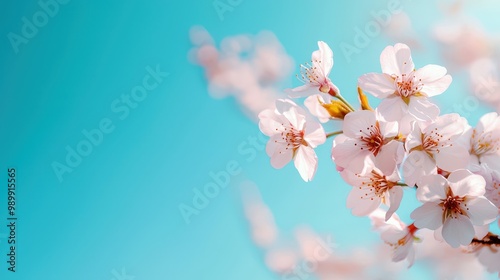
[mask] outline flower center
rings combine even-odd
[[[439,205],[442,207],[443,211],[443,222],[448,218],[455,218],[459,215],[463,215],[467,216],[467,214],[466,210],[470,210],[465,202],[465,198],[463,197],[455,196],[452,191],[448,186],[447,196],[446,198],[441,200],[442,201]]]
[[[477,155],[478,157],[482,155],[497,153],[500,149],[500,138],[494,136],[491,132],[480,134],[482,135],[478,136],[476,130],[474,129],[472,134],[471,141],[471,153]]]
[[[366,130],[360,130],[361,135],[360,138],[362,144],[360,148],[362,150],[366,149],[373,153],[376,157],[377,155],[381,149],[384,143],[384,139],[381,133],[380,128],[379,122],[378,121],[374,124],[376,125],[370,125],[372,126],[366,128]]]
[[[283,141],[287,143],[285,150],[291,149],[294,151],[300,147],[300,145],[304,145],[306,146],[308,145],[306,141],[304,139],[304,132],[305,131],[296,129],[293,125],[289,124],[287,127],[285,124],[282,124],[283,130],[281,133],[281,137]]]
[[[431,157],[433,152],[434,153],[440,153],[440,147],[451,146],[454,144],[450,143],[450,144],[445,141],[446,140],[450,141],[451,139],[450,138],[443,140],[443,134],[438,133],[438,128],[435,128],[429,132],[422,134],[422,146],[423,150],[427,152]]]
[[[400,76],[395,76],[396,85],[398,90],[398,93],[401,97],[406,98],[411,96],[419,92],[422,88],[424,84],[421,81],[421,79],[417,79],[414,74],[413,70],[409,75],[403,74]]]
[[[398,183],[394,182],[388,180],[386,176],[372,169],[371,174],[366,180],[362,182],[362,186],[359,188],[361,189],[364,187],[367,191],[362,198],[369,198],[372,200],[374,199],[373,196],[377,196],[383,200],[381,201],[385,203],[385,195],[387,191],[388,191]],[[361,177],[359,174],[356,176]]]
[[[300,76],[301,77],[297,76],[300,81],[306,84],[311,84],[319,86],[321,91],[327,93],[330,88],[326,80],[322,71],[318,66],[323,62],[319,60],[314,60],[312,65],[308,63],[302,64],[300,66]]]

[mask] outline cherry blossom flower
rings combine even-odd
[[[382,52],[380,58],[381,67],[383,73],[371,73],[361,76],[358,80],[359,86],[365,91],[369,92],[376,97],[383,99],[378,108],[381,115],[388,121],[400,121],[405,116],[409,114],[413,119],[423,121],[431,121],[439,115],[439,108],[428,100],[428,97],[436,96],[444,92],[448,87],[452,80],[451,76],[446,74],[446,68],[436,65],[427,65],[420,69],[416,70],[411,56],[411,52],[408,46],[404,44],[397,44],[394,46],[388,46]]]
[[[414,242],[415,241],[420,239],[415,236],[415,234],[418,229],[412,224],[407,226],[402,222],[397,214],[393,214],[390,219],[386,219],[387,215],[383,210],[377,209],[369,215],[370,219],[372,220],[372,224],[375,229],[381,232],[381,237],[385,243],[392,247],[393,251],[392,261],[397,262],[407,259],[409,263],[409,266],[412,266],[415,257]]]
[[[392,173],[386,175],[375,167],[372,171],[363,175],[353,173],[347,170],[343,170],[345,181],[353,187],[347,198],[347,207],[352,209],[352,213],[357,216],[366,216],[374,211],[383,203],[390,206],[390,207],[386,214],[385,220],[387,221],[398,208],[401,202],[403,194],[403,189],[398,183],[400,176],[395,168]]]
[[[313,149],[319,145],[325,142],[326,138],[325,132],[320,124],[311,119],[306,119],[306,112],[290,100],[284,99],[280,99],[276,101],[276,110],[265,110],[259,114],[259,127],[264,134],[271,137],[266,147],[266,152],[271,158],[271,165],[275,168],[280,169],[293,159],[295,166],[304,180],[309,181],[313,178],[317,167],[317,156]]]
[[[411,213],[411,218],[415,220],[415,225],[419,228],[427,228],[432,230],[436,230],[440,229],[443,239],[450,245],[455,248],[461,245],[468,245],[472,240],[475,234],[474,225],[479,226],[489,224],[495,220],[498,212],[497,207],[484,197],[485,189],[485,181],[483,177],[473,174],[469,171],[464,169],[460,169],[451,173],[447,179],[440,175],[431,175],[424,177],[421,181],[417,190],[417,199],[424,204]]]
[[[329,46],[324,41],[318,41],[319,50],[317,50],[312,53],[311,64],[301,65],[301,73],[299,78],[304,84],[304,85],[291,89],[287,89],[286,91],[291,98],[303,97],[319,93],[328,93],[333,96],[339,93],[339,89],[334,85],[328,77],[333,66],[333,53]]]
[[[376,112],[365,110],[350,113],[346,115],[343,124],[343,134],[336,137],[333,144],[332,153],[332,158],[337,165],[350,171],[357,174],[365,174],[371,170],[375,166],[385,174],[391,174],[394,170],[397,164],[401,162],[403,154],[401,143],[393,140],[398,134],[398,126],[396,122],[387,122],[380,120]]]
[[[498,245],[492,245],[488,246],[484,245],[479,245],[479,246],[476,250],[476,254],[477,258],[482,265],[485,266],[487,271],[491,273],[498,273],[499,278],[500,276],[500,269],[499,265],[500,261],[500,246]]]
[[[409,153],[403,165],[403,175],[407,184],[411,186],[418,184],[418,180],[426,175],[437,174],[437,168],[447,171],[452,171],[466,167],[469,155],[466,147],[460,144],[458,140],[462,136],[468,125],[465,119],[456,114],[448,114],[439,117],[434,123],[427,124],[419,122],[414,122],[412,131],[408,136],[405,143],[405,150]]]
[[[482,165],[486,164],[490,168],[500,171],[500,117],[496,112],[492,112],[481,117],[475,129],[470,129],[467,134],[470,136],[470,160],[471,164],[478,164]]]

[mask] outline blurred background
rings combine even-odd
[[[409,271],[406,263],[390,264],[388,252],[381,248],[379,234],[372,231],[369,219],[352,216],[344,204],[350,187],[342,181],[330,159],[331,139],[317,149],[319,167],[313,182],[304,183],[292,164],[274,171],[263,148],[267,139],[260,134],[255,115],[283,94],[281,90],[301,84],[295,77],[301,63],[308,62],[320,39],[329,44],[334,53],[335,64],[330,77],[349,101],[356,103],[357,78],[364,73],[380,71],[379,56],[385,46],[401,42],[410,45],[417,69],[429,63],[446,66],[454,80],[448,91],[435,99],[444,113],[459,112],[474,125],[482,114],[499,108],[499,2],[491,0],[467,1],[307,1],[220,0],[192,1],[114,1],[46,0],[21,2],[8,0],[1,4],[0,85],[1,177],[4,183],[0,196],[0,279],[302,279],[495,279],[472,259],[456,257],[456,251],[446,251],[437,258],[424,252]],[[16,273],[8,271],[7,168],[17,168],[17,200]],[[409,190],[398,213],[403,221],[409,222],[409,213],[418,204]],[[314,260],[306,253],[319,245],[331,249],[326,259]],[[325,129],[332,132],[338,124],[326,124]]]

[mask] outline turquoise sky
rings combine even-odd
[[[248,178],[260,187],[264,199],[271,208],[280,229],[289,234],[299,225],[306,224],[319,232],[332,234],[342,250],[378,242],[378,235],[370,231],[368,219],[352,217],[345,207],[345,199],[349,189],[340,179],[329,157],[330,142],[318,149],[320,164],[315,181],[305,184],[291,165],[281,170],[273,170],[264,152],[255,147],[255,157],[238,152],[238,147],[260,134],[258,127],[241,113],[233,99],[214,100],[209,97],[202,69],[188,61],[187,54],[191,46],[187,34],[193,25],[203,25],[219,42],[223,37],[244,33],[255,34],[262,30],[272,30],[295,61],[307,61],[318,40],[326,40],[336,54],[332,78],[349,100],[354,101],[357,77],[366,72],[379,71],[379,54],[385,45],[394,43],[379,35],[370,39],[367,45],[349,59],[342,54],[341,43],[353,43],[356,27],[363,28],[372,16],[371,12],[387,9],[389,2],[381,1],[286,1],[222,1],[237,4],[221,16],[214,7],[214,1],[120,1],[5,1],[1,2],[0,49],[0,124],[1,138],[0,177],[4,184],[0,193],[0,225],[7,225],[7,168],[16,168],[17,259],[15,273],[7,271],[7,227],[0,226],[0,279],[44,279],[53,280],[126,279],[123,275],[135,276],[135,280],[174,279],[279,279],[264,266],[262,253],[253,245],[243,214],[238,184]],[[225,170],[233,170],[230,182],[187,225],[179,212],[179,205],[192,203],[194,191],[213,181],[210,175]],[[403,0],[398,4],[412,15],[425,14],[425,18],[438,19],[440,11],[420,2]],[[449,92],[437,100],[445,107],[466,96],[459,72]],[[431,49],[413,55],[418,66],[441,62],[436,52]],[[429,38],[428,30],[434,20],[420,20],[415,29]],[[418,279],[427,273],[417,266],[406,279]],[[468,117],[473,124],[488,108],[478,108]],[[286,82],[287,86],[299,85],[291,76]],[[488,25],[492,10],[483,12]],[[401,217],[407,218],[409,212],[402,208]],[[409,208],[417,204],[408,198]]]

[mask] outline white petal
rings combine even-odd
[[[426,152],[420,151],[413,151],[407,157],[403,164],[403,176],[406,183],[410,186],[414,186],[421,179],[426,175],[437,174],[437,170],[435,162]]]
[[[394,187],[389,191],[390,195],[389,199],[390,203],[390,206],[386,214],[385,220],[387,221],[399,207],[403,196],[403,191],[401,187]]]
[[[316,154],[312,148],[304,146],[300,146],[297,151],[294,162],[295,166],[299,172],[303,180],[307,182],[312,180],[315,174],[317,167],[317,158]]]
[[[448,88],[452,81],[451,75],[446,75],[447,70],[444,67],[436,65],[427,65],[415,71],[415,75],[417,79],[421,79],[421,82],[424,84],[421,90],[426,96],[430,97],[441,94]]]
[[[488,167],[494,170],[500,170],[500,155],[498,154],[487,154],[489,155],[484,155],[480,157],[480,160],[482,164],[487,164]]]
[[[390,75],[394,74],[399,76],[409,73],[414,70],[414,66],[411,55],[411,52],[408,46],[404,44],[397,44],[394,46],[389,46],[384,49],[381,54],[380,59],[380,63],[382,68],[382,72]]]
[[[448,181],[450,182],[450,186],[454,194],[460,197],[464,197],[467,196],[472,197],[483,196],[485,192],[485,187],[486,183],[484,178],[482,176],[473,174],[469,170],[463,169],[452,172],[449,176]]]
[[[282,145],[276,146],[273,154],[271,157],[271,164],[274,168],[279,169],[283,168],[288,162],[290,162],[293,156],[293,152],[292,149],[287,149],[287,145],[283,144]]]
[[[415,221],[414,225],[418,228],[427,228],[432,230],[436,230],[438,228],[442,225],[442,219],[443,211],[441,207],[436,203],[430,202],[426,202],[421,206],[415,209],[409,216]]]
[[[380,125],[380,129],[381,133],[385,138],[389,138],[397,136],[399,131],[398,128],[398,122],[395,121],[391,122],[384,121],[380,121],[379,123]]]
[[[278,113],[282,114],[287,111],[288,111],[292,108],[294,108],[298,109],[298,107],[296,103],[289,99],[277,99],[275,103],[276,105],[276,109]],[[296,111],[300,113],[302,112],[298,111]]]
[[[319,145],[323,144],[326,140],[326,134],[322,126],[318,123],[317,122],[310,119],[305,125],[305,129],[304,140],[313,148],[317,147]]]
[[[298,113],[297,109],[294,106],[287,111],[284,111],[283,114],[288,120],[293,127],[299,130],[302,130],[306,121],[306,119],[304,115]]]
[[[405,149],[410,152],[413,148],[418,147],[422,145],[422,133],[420,127],[416,122],[412,122],[412,128],[411,132],[407,137],[405,143]]]
[[[304,104],[311,114],[319,119],[320,122],[324,123],[330,120],[331,117],[327,110],[321,105],[320,101],[323,103],[328,103],[331,101],[325,101],[322,94],[316,94],[306,98],[304,102]]]
[[[418,181],[419,186],[416,193],[417,199],[422,202],[438,201],[447,197],[446,191],[448,186],[447,180],[441,175],[429,175],[422,178]]]
[[[287,144],[284,140],[283,142],[282,136],[279,134],[274,134],[269,140],[266,145],[266,151],[267,155],[271,157],[275,152],[277,148],[281,150],[285,149],[285,148]]]
[[[333,66],[333,53],[329,46],[324,42],[322,41],[318,41],[318,45],[320,53],[320,59],[321,63],[320,65],[323,73],[326,78],[329,75],[331,70]]]
[[[283,126],[282,124],[287,121],[285,117],[276,113],[274,110],[267,109],[259,113],[258,118],[259,116],[259,127],[262,132],[267,136],[271,136],[280,132]]]
[[[356,216],[364,216],[368,215],[378,208],[381,202],[380,198],[371,193],[365,188],[361,189],[358,187],[354,187],[349,194],[347,200],[347,207],[352,209],[352,214]]]
[[[384,145],[379,152],[375,158],[375,165],[381,170],[383,174],[392,174],[397,165],[399,160],[401,159],[400,154],[400,150],[402,147],[402,143],[395,141],[390,141],[389,143]]]
[[[449,218],[444,222],[442,230],[442,235],[445,241],[451,246],[455,248],[459,247],[461,245],[465,245],[463,246],[469,245],[472,240],[474,236],[474,229],[472,224],[470,220],[466,217],[462,215],[459,215],[455,218]]]
[[[336,144],[332,149],[332,158],[336,164],[355,173],[360,174],[364,174],[373,168],[374,165],[373,160],[373,155],[370,151],[362,150],[354,144],[360,144],[355,140],[349,139],[344,142],[340,143],[333,142]]]
[[[371,93],[374,96],[378,98],[386,98],[395,93],[396,89],[394,83],[394,79],[390,75],[386,74],[373,73],[365,74],[358,78],[358,85],[363,91]]]
[[[466,206],[469,210],[468,209],[468,214],[472,223],[479,226],[491,223],[497,218],[498,212],[498,208],[494,204],[484,197],[477,197],[466,201]]]
[[[440,148],[438,153],[434,153],[434,157],[436,161],[436,165],[440,168],[447,171],[453,171],[459,169],[465,168],[467,166],[469,158],[469,154],[466,148],[462,146],[457,144],[458,145],[444,147]]]
[[[374,111],[364,110],[352,112],[346,115],[344,119],[343,126],[343,134],[351,138],[358,138],[361,132],[359,131],[366,131],[366,129],[376,124],[376,117]]]
[[[481,117],[476,127],[476,130],[478,134],[482,134],[482,133],[490,131],[493,129],[498,128],[499,118],[498,114],[496,112],[492,112],[486,114]]]
[[[423,121],[432,121],[438,117],[440,111],[438,106],[432,103],[424,97],[411,96],[410,101],[408,105],[408,112],[418,120]]]
[[[290,89],[285,89],[285,93],[291,98],[297,98],[304,97],[320,93],[319,87],[317,86],[312,86],[311,84],[307,83],[308,84],[301,85],[301,86]]]
[[[377,110],[382,117],[387,121],[400,121],[405,115],[408,112],[406,103],[398,96],[392,96],[387,98],[383,99],[377,108]]]

